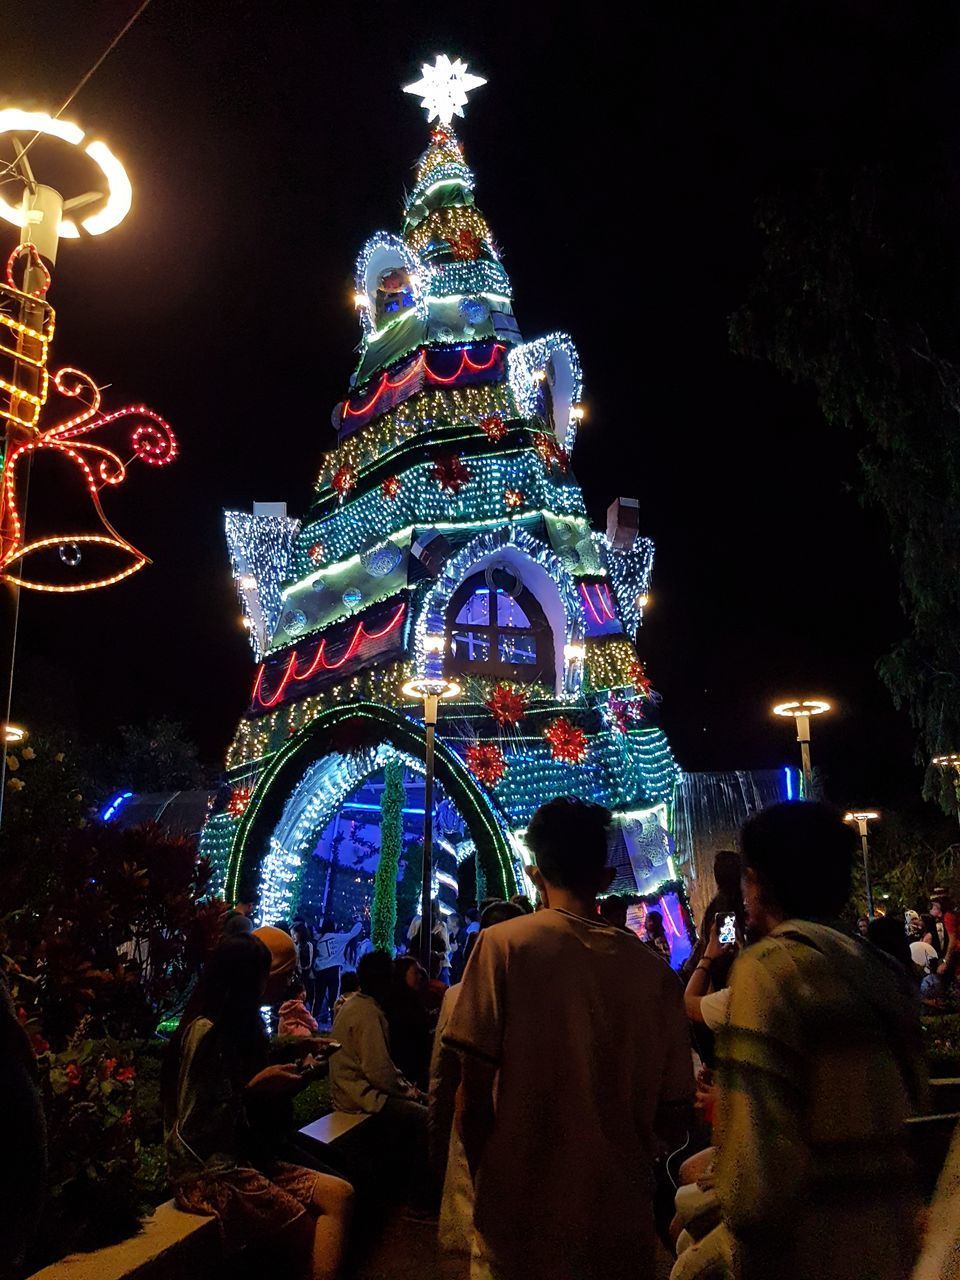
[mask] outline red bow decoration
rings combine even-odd
[[[492,714],[499,725],[513,725],[518,723],[525,713],[527,708],[527,698],[523,692],[517,691],[504,684],[497,684],[490,697],[485,704]]]
[[[468,483],[471,478],[471,474],[458,455],[449,455],[437,459],[429,474],[430,478],[436,481],[441,489],[457,495],[463,486]]]
[[[507,428],[503,418],[500,414],[496,413],[485,416],[481,418],[479,424],[489,439],[496,442],[502,439],[507,432]]]
[[[448,239],[453,255],[457,260],[464,261],[476,259],[479,253],[481,241],[479,236],[469,228],[462,228],[455,233],[450,235]]]
[[[342,501],[356,485],[356,471],[350,466],[345,464],[340,466],[334,474],[331,483],[333,488],[338,494]]]
[[[534,448],[545,467],[556,466],[561,472],[566,473],[569,466],[569,459],[566,450],[562,448],[553,436],[544,432],[535,432],[533,438]]]
[[[646,674],[644,664],[639,658],[631,663],[628,674],[630,681],[640,698],[649,698],[652,693],[652,683]]]
[[[230,799],[227,808],[228,814],[234,817],[241,817],[249,803],[251,795],[251,787],[237,787],[232,790]]]
[[[146,556],[130,544],[108,521],[101,505],[100,492],[105,485],[116,486],[125,481],[127,464],[135,458],[156,467],[167,465],[177,457],[178,445],[170,427],[158,414],[143,406],[128,406],[108,414],[100,414],[101,394],[90,376],[74,368],[63,368],[53,377],[53,385],[62,396],[81,400],[85,409],[67,420],[45,430],[34,430],[27,439],[13,446],[4,462],[0,492],[0,576],[21,586],[38,590],[72,592],[106,587],[130,575],[149,562]],[[24,524],[21,474],[26,463],[41,456],[68,462],[80,472],[102,531],[66,532],[27,540]],[[64,585],[23,576],[22,560],[58,548],[62,563],[74,569],[80,562],[82,548],[96,547],[102,561],[104,548],[123,557],[119,565],[80,582],[72,578]],[[87,437],[93,432],[131,418],[136,423],[128,442],[133,454],[125,463],[115,449]]]
[[[485,785],[494,786],[501,780],[506,771],[506,763],[502,750],[496,743],[477,743],[467,747],[465,755],[467,767]]]
[[[553,758],[564,763],[573,764],[582,763],[587,754],[587,743],[585,731],[576,726],[567,717],[561,717],[551,723],[544,732],[544,736],[550,745]]]

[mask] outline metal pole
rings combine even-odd
[[[874,919],[874,913],[870,872],[868,834],[868,823],[866,819],[858,819],[858,824],[861,840],[864,871],[868,919]]]
[[[804,790],[806,799],[811,799],[812,777],[812,772],[810,748],[810,721],[807,715],[796,715],[797,739],[800,744],[801,752],[802,771],[804,780]]]
[[[432,868],[434,737],[437,716],[438,696],[427,694],[424,698],[425,744],[425,780],[421,902],[420,959],[429,976],[432,938]]]

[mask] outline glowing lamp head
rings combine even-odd
[[[585,416],[585,410],[583,406],[579,405],[574,405],[570,410],[570,417],[576,421],[582,421]]]
[[[584,645],[575,643],[569,643],[564,645],[564,657],[567,662],[576,662],[581,661],[585,658],[586,650]]]
[[[403,695],[412,700],[424,701],[429,698],[436,698],[445,700],[457,697],[461,692],[461,686],[455,682],[444,677],[416,677],[404,683],[401,690]]]
[[[773,714],[787,718],[811,717],[829,712],[832,708],[830,702],[824,699],[811,698],[811,699],[792,700],[777,704],[772,708]]]
[[[242,589],[246,591],[254,589],[256,586],[256,579],[254,575],[250,574],[245,574],[240,577],[239,584]]]
[[[936,767],[960,769],[960,753],[948,753],[935,756],[931,759],[931,765]]]
[[[54,118],[46,113],[7,108],[0,111],[0,137],[15,132],[30,136],[39,134],[57,138],[79,149],[98,167],[105,188],[103,205],[80,222],[79,226],[89,235],[100,235],[116,227],[126,216],[132,205],[132,188],[123,165],[102,141],[85,142],[85,132],[74,124]],[[0,196],[0,217],[18,227],[23,225],[23,209]],[[72,217],[64,216],[60,222],[59,235],[63,238],[79,238],[80,230]]]
[[[366,294],[358,291],[354,293],[353,298],[354,306],[359,309],[361,308],[365,308],[370,304]]]
[[[881,814],[877,811],[850,811],[845,814],[844,819],[845,822],[865,823],[879,819]]]
[[[650,603],[650,597],[648,592],[641,592],[637,597],[636,603],[638,608],[641,610],[646,609]]]
[[[8,746],[20,744],[27,739],[27,731],[23,727],[7,723],[2,726],[4,744]]]
[[[444,654],[446,649],[446,636],[443,634],[429,634],[424,637],[424,649],[426,653],[433,654]]]

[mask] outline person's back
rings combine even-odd
[[[569,1278],[643,1276],[653,1261],[652,1169],[658,1108],[688,1102],[693,1090],[690,1047],[679,984],[674,974],[640,940],[592,915],[552,907],[480,933],[443,1041],[463,1055],[465,1090],[474,1064],[497,1070],[495,1118],[475,1168],[475,1227],[494,1275]],[[464,1136],[469,1159],[468,1116],[464,1116]]]
[[[817,903],[830,915],[844,903],[849,884],[849,845],[841,821],[816,805],[769,809],[745,828],[743,841],[748,917],[763,939],[742,954],[733,969],[729,1021],[720,1038],[717,1186],[726,1221],[736,1240],[740,1280],[849,1280],[903,1280],[909,1273],[915,1248],[914,1217],[917,1205],[904,1125],[923,1092],[915,995],[902,965],[833,926],[810,918]]]

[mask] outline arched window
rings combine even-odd
[[[452,671],[463,674],[485,675],[516,682],[542,681],[552,686],[555,678],[553,632],[535,596],[508,567],[498,567],[474,575],[465,581],[452,597],[447,614],[450,658],[448,664]]]

